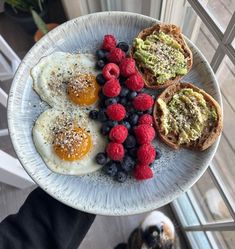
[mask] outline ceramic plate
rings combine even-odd
[[[170,202],[192,186],[200,177],[206,169],[216,151],[219,141],[204,152],[196,152],[183,149],[176,151],[171,149],[156,139],[155,143],[162,150],[162,156],[153,167],[154,173],[154,179],[138,182],[133,179],[129,179],[123,184],[118,183],[98,172],[82,176],[67,176],[54,173],[49,170],[36,150],[32,138],[32,127],[37,118],[48,106],[40,100],[39,96],[32,90],[32,79],[30,75],[30,69],[38,62],[40,58],[56,51],[73,52],[94,52],[100,44],[104,35],[111,32],[120,40],[130,43],[139,31],[154,24],[157,20],[142,15],[123,12],[103,12],[80,17],[67,22],[50,32],[34,45],[24,58],[14,78],[10,92],[8,106],[8,118],[10,134],[16,153],[25,169],[35,182],[49,194],[58,200],[74,208],[92,213],[108,215],[126,215],[139,213],[155,209]],[[191,71],[184,77],[183,81],[192,82],[210,94],[222,105],[219,87],[211,68],[205,58],[192,42],[186,40],[193,53],[194,61]]]

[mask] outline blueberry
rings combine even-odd
[[[116,104],[117,103],[117,99],[115,98],[107,98],[105,101],[105,105],[108,106],[112,104]]]
[[[131,105],[128,105],[126,108],[127,112],[130,114],[135,112],[134,106],[133,108]]]
[[[130,101],[131,100],[133,99],[137,96],[137,92],[133,91],[131,93],[130,91],[127,97]]]
[[[103,170],[106,175],[107,173],[107,175],[112,177],[116,175],[118,170],[118,164],[116,162],[110,161],[109,162],[105,164],[102,170]]]
[[[117,47],[121,49],[125,52],[127,52],[129,49],[129,45],[125,42],[119,42],[117,46]]]
[[[126,80],[126,78],[122,76],[120,76],[119,81],[121,85],[124,85]]]
[[[106,80],[103,75],[104,74],[98,74],[96,77],[96,81],[97,81],[99,85],[104,85],[106,81]]]
[[[89,118],[94,119],[92,120],[96,120],[98,117],[98,111],[96,110],[91,110],[89,114]]]
[[[153,112],[152,108],[148,110],[144,113],[151,114],[152,114],[152,110]]]
[[[100,49],[96,51],[96,55],[98,59],[98,60],[106,58],[106,57],[108,53],[107,51],[103,49]]]
[[[124,120],[119,123],[125,126],[127,126],[125,127],[129,130],[131,127],[130,123],[127,121]]]
[[[97,61],[96,66],[98,69],[103,69],[103,68],[105,65],[105,61],[101,59]]]
[[[106,115],[105,110],[100,110],[98,113],[98,117],[97,117],[100,122],[105,122],[107,120],[107,116]]]
[[[137,111],[136,114],[140,116],[144,114],[143,113],[142,111]]]
[[[119,102],[121,104],[124,106],[127,104],[127,99],[125,98],[121,98]]]
[[[106,125],[110,127],[111,128],[117,125],[119,123],[116,121],[108,120],[107,122],[106,120]]]
[[[161,151],[159,149],[155,149],[156,153],[156,155],[155,159],[160,159],[162,155]]]
[[[128,135],[128,136],[125,141],[124,143],[124,147],[128,149],[135,148],[136,144],[137,144],[135,136],[131,135]]]
[[[125,156],[121,164],[122,169],[126,171],[126,172],[130,172],[134,167],[135,165],[135,161],[132,157],[128,156]]]
[[[135,148],[130,149],[128,150],[128,154],[132,157],[136,157],[137,149]]]
[[[101,89],[98,94],[98,95],[101,100],[105,100],[106,98],[106,97],[103,93]]]
[[[100,100],[98,104],[98,107],[102,109],[106,108],[105,102],[102,100]]]
[[[101,128],[101,134],[104,135],[108,135],[109,131],[110,131],[110,127],[106,124],[103,124]]]
[[[139,116],[136,114],[134,113],[130,115],[128,119],[129,123],[133,126],[137,124]]]
[[[118,171],[115,177],[115,180],[122,183],[125,182],[127,178],[127,174],[123,171]]]
[[[126,97],[129,92],[129,89],[125,87],[122,87],[120,94],[120,97]]]
[[[98,164],[103,165],[107,162],[107,158],[105,153],[98,153],[95,158],[95,159]]]

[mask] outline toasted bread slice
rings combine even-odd
[[[212,145],[216,140],[220,134],[222,130],[222,114],[221,109],[218,103],[208,94],[204,90],[200,89],[193,85],[189,83],[180,83],[180,82],[173,85],[169,86],[160,94],[156,100],[153,113],[154,121],[157,130],[159,134],[159,136],[162,140],[164,142],[174,149],[179,149],[180,147],[184,147],[202,151],[206,149]],[[204,128],[201,136],[196,140],[186,144],[178,144],[178,136],[172,132],[165,135],[165,131],[162,125],[161,120],[161,116],[163,113],[158,101],[159,98],[163,100],[166,104],[170,102],[175,93],[179,92],[182,88],[190,88],[194,91],[202,94],[207,104],[207,106],[214,107],[217,115],[217,120],[210,126]]]
[[[154,31],[160,32],[161,31],[166,34],[171,36],[174,40],[178,42],[181,46],[182,51],[187,62],[187,70],[188,72],[191,68],[193,63],[193,58],[192,53],[185,41],[179,27],[175,25],[171,24],[157,24],[153,26],[145,29],[140,32],[137,37],[142,39],[145,40],[147,36],[151,35]],[[145,82],[145,86],[148,88],[154,89],[158,89],[168,87],[168,86],[178,82],[183,76],[184,75],[179,75],[166,81],[164,84],[158,84],[157,81],[156,77],[147,68],[137,60],[136,59],[136,64],[138,70],[142,76]],[[136,50],[137,49],[133,46],[131,50],[131,57],[133,57]]]

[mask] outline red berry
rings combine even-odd
[[[145,93],[141,93],[139,94],[135,97],[133,101],[133,105],[136,110],[145,111],[149,109],[153,106],[154,102],[153,98],[149,95]]]
[[[131,58],[124,58],[119,65],[120,69],[121,75],[125,77],[129,77],[130,76],[136,72],[135,64],[135,60]]]
[[[105,35],[103,39],[103,43],[101,47],[101,48],[106,50],[109,51],[110,51],[116,47],[116,40],[114,36],[112,35],[108,35],[110,34],[106,35]]]
[[[123,145],[118,143],[117,143],[112,142],[107,145],[106,150],[108,157],[112,160],[119,161],[123,159],[125,153]]]
[[[109,135],[110,140],[114,142],[121,143],[122,143],[126,140],[128,133],[128,129],[123,125],[118,125],[114,127],[113,127],[110,132]]]
[[[153,119],[152,115],[148,114],[144,114],[140,116],[138,120],[138,124],[144,124],[151,125],[152,127],[153,123]]]
[[[121,87],[119,81],[117,79],[111,78],[113,79],[108,80],[104,85],[102,89],[104,95],[108,97],[114,97],[118,96],[121,90]]]
[[[102,71],[103,75],[106,80],[108,80],[112,78],[118,78],[120,74],[120,72],[119,68],[116,64],[112,63],[109,63],[105,65]]]
[[[112,62],[118,64],[125,58],[125,52],[119,48],[115,48],[108,54],[107,58],[109,62]]]
[[[106,112],[108,116],[111,120],[118,121],[120,121],[125,118],[126,112],[125,107],[123,105],[119,104],[112,104],[107,107],[107,111]]]
[[[149,143],[154,139],[155,135],[155,131],[153,127],[149,125],[145,124],[140,124],[142,125],[138,125],[134,130],[136,138],[139,144],[144,144]]]
[[[136,180],[144,180],[149,179],[153,177],[153,173],[151,168],[148,165],[144,164],[137,164],[134,170],[134,176]]]
[[[137,151],[137,159],[138,159],[140,163],[146,164],[150,164],[151,163],[155,160],[156,152],[153,146],[151,145],[153,144],[144,144],[140,146]]]
[[[137,92],[143,89],[144,85],[144,81],[142,77],[139,73],[136,73],[132,75],[125,81],[126,86],[131,90],[133,91],[137,91]]]

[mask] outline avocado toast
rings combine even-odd
[[[189,83],[180,83],[180,82],[166,88],[158,97],[155,103],[153,114],[155,125],[161,139],[172,148],[177,149],[184,147],[203,151],[212,145],[220,134],[222,130],[222,115],[220,106],[211,96],[204,91]]]
[[[154,89],[164,88],[179,81],[191,68],[193,63],[192,54],[185,41],[180,31],[180,28],[175,25],[165,24],[157,24],[153,26],[142,30],[134,40],[132,48],[131,55],[136,61],[137,68],[143,77],[146,87]]]

